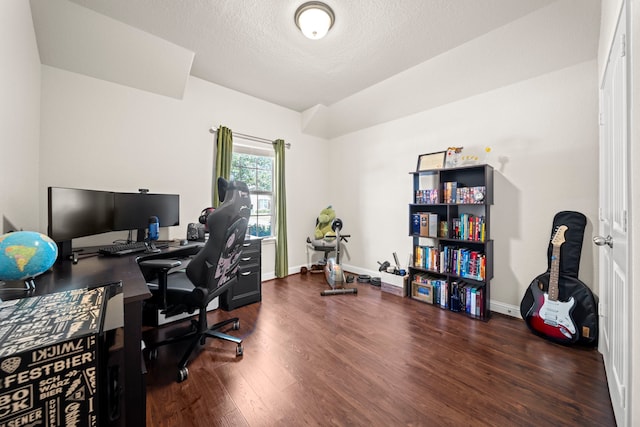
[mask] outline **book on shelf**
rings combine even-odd
[[[428,236],[429,234],[429,214],[427,213],[420,213],[420,236]]]
[[[415,204],[435,204],[439,203],[439,189],[420,189],[416,190],[415,199]]]
[[[457,203],[464,204],[480,204],[484,203],[485,198],[486,194],[486,186],[476,186],[474,187],[457,187],[456,193]]]
[[[422,268],[428,270],[439,272],[440,270],[440,251],[438,247],[430,246],[414,246],[414,267]]]
[[[457,190],[458,182],[442,182],[443,190],[443,203],[449,204],[456,203]]]
[[[439,229],[438,236],[442,238],[447,238],[448,236],[448,222],[445,220],[439,222]]]
[[[443,278],[438,278],[426,273],[415,273],[412,278],[412,291],[411,296],[416,299],[430,303],[444,309],[448,309],[452,311],[463,312],[472,317],[480,318],[484,318],[485,314],[485,287],[481,284],[473,284],[457,279],[450,282]]]
[[[451,281],[450,291],[451,295],[450,300],[450,307],[449,307],[451,311],[460,312],[464,299],[460,296],[465,283],[455,280]]]
[[[424,237],[438,237],[438,227],[439,225],[438,216],[436,213],[424,212],[419,213],[417,214],[413,214],[418,216],[412,218],[413,228],[412,228],[414,233]],[[417,218],[419,223],[418,232],[415,231],[416,229],[415,223]]]
[[[417,235],[421,234],[420,233],[420,214],[418,213],[413,213],[412,216],[412,234]]]
[[[429,213],[429,221],[428,232],[429,236],[437,237],[438,233],[438,226],[439,224],[438,219],[438,215],[435,213]]]
[[[484,307],[484,287],[478,284],[465,284],[466,298],[466,313],[473,317],[481,318],[484,317],[485,312]]]
[[[449,306],[449,289],[447,281],[441,281],[439,288],[440,292],[440,296],[439,301],[440,303],[440,307],[444,308],[448,308]]]
[[[467,278],[479,281],[484,281],[486,272],[486,255],[480,251],[452,246],[444,246],[440,252],[440,260],[441,272],[453,274],[463,278]]]
[[[472,284],[457,280],[451,281],[450,292],[450,304],[449,309],[452,311],[464,312],[471,317],[484,318],[485,314],[485,310],[484,306],[485,302],[484,298],[485,288],[479,284]]]
[[[470,309],[468,313],[472,315],[475,315],[476,311],[477,299],[476,301],[477,288],[473,287],[470,287]]]
[[[485,216],[476,216],[471,214],[461,213],[459,218],[452,219],[453,229],[453,233],[452,237],[457,239],[464,240],[479,241],[483,242],[485,240],[486,228]]]

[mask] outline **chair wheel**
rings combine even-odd
[[[200,343],[200,345],[204,345],[206,342],[206,336],[204,335],[202,335],[199,341]]]
[[[239,344],[236,349],[236,356],[242,356],[243,354],[243,348],[241,344]]]
[[[239,330],[240,328],[240,321],[238,320],[233,323],[233,330]]]
[[[149,352],[149,359],[150,361],[155,360],[158,358],[158,350],[156,349],[151,349]]]
[[[188,377],[188,368],[186,367],[182,368],[178,371],[178,382],[182,382],[186,380]]]

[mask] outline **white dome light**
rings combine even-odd
[[[296,24],[307,38],[315,40],[323,38],[334,23],[335,16],[331,8],[325,4],[320,2],[313,1],[302,4],[296,11],[295,16]]]

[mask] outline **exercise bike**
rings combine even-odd
[[[340,233],[342,226],[342,221],[337,217],[332,224],[332,228],[336,235],[336,257],[327,259],[327,262],[324,268],[325,277],[331,289],[322,291],[321,294],[323,296],[343,294],[357,294],[357,288],[344,288],[345,276],[340,263],[340,248],[341,238]]]

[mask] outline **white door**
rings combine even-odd
[[[600,149],[599,236],[594,237],[594,241],[599,247],[599,278],[600,326],[599,349],[603,356],[611,398],[617,424],[626,427],[629,423],[629,345],[630,303],[629,299],[627,274],[629,263],[628,253],[629,243],[628,225],[630,220],[628,216],[628,154],[629,146],[628,79],[626,41],[627,27],[627,6],[625,0],[621,13],[606,67],[600,93],[601,119]]]

